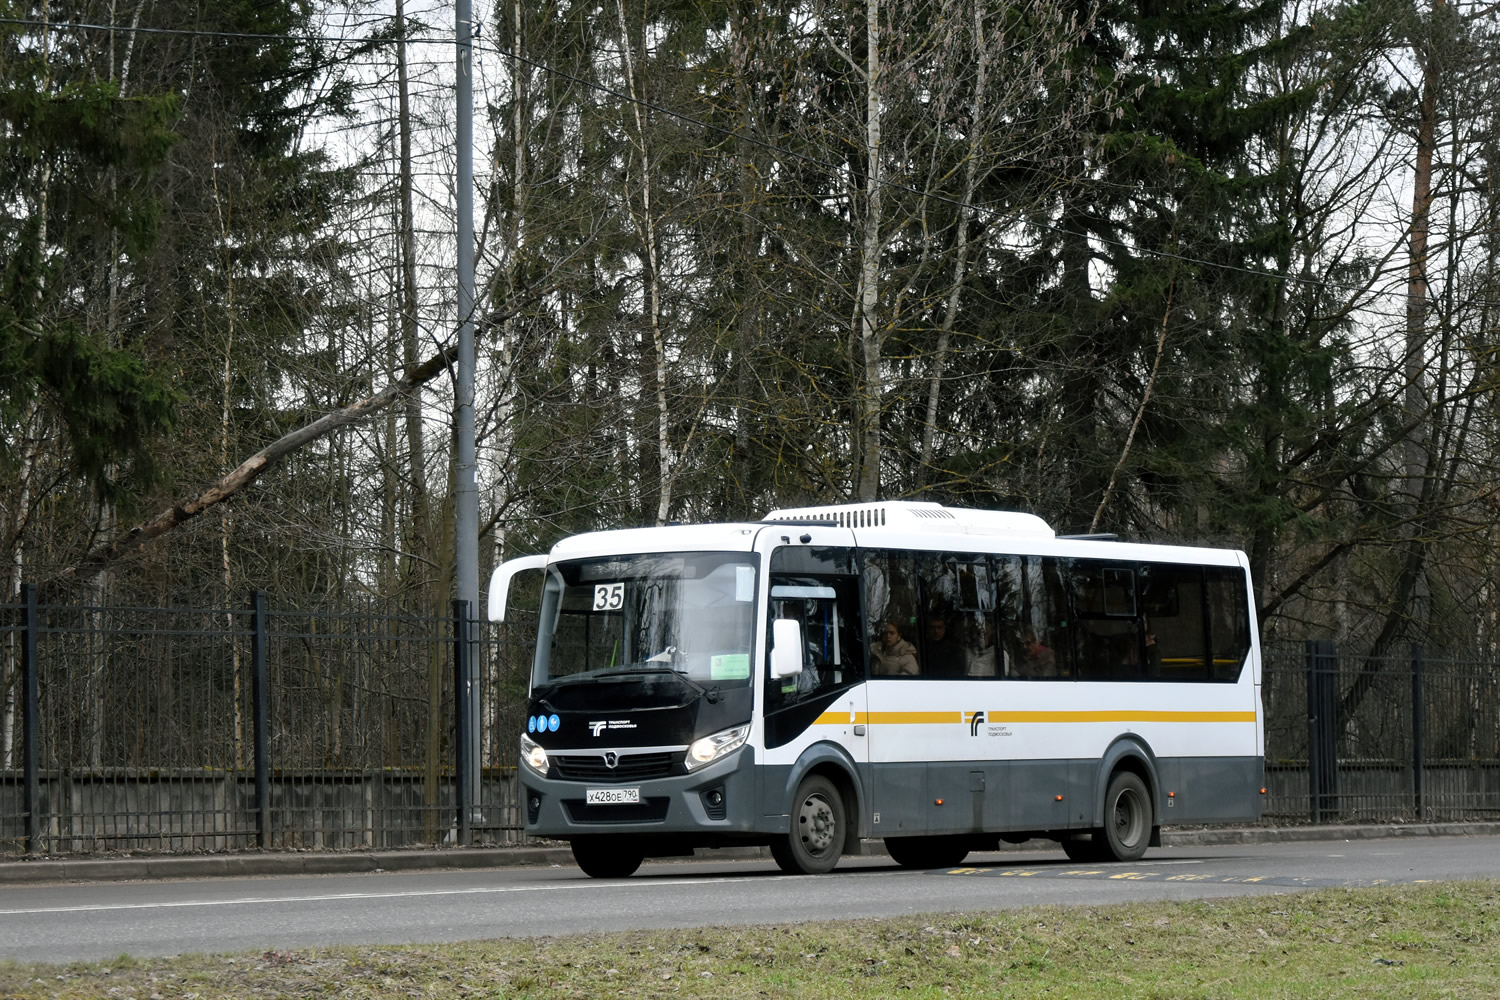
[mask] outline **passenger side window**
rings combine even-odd
[[[1031,679],[1068,678],[1072,673],[1072,657],[1067,593],[1062,584],[1059,560],[1049,557],[996,557],[991,564],[996,591],[997,670],[1004,676]]]
[[[1145,564],[1140,569],[1140,585],[1143,622],[1148,660],[1148,676],[1169,681],[1201,681],[1208,678],[1206,658],[1207,640],[1202,567],[1166,564]]]
[[[866,608],[867,616],[865,634],[869,639],[871,676],[876,677],[918,676],[923,672],[917,646],[919,624],[916,569],[911,553],[872,550],[865,553]]]
[[[1250,631],[1245,572],[1237,567],[1209,567],[1206,572],[1212,664],[1211,675],[1214,680],[1232,682],[1238,679],[1250,647]]]
[[[973,561],[963,562],[957,557],[947,554],[920,553],[916,558],[921,613],[920,622],[919,658],[924,676],[936,678],[958,678],[966,675],[967,656],[962,635],[963,619],[962,611],[966,600],[977,604],[978,598]]]
[[[1112,566],[1102,563],[1077,560],[1071,562],[1070,578],[1073,610],[1076,616],[1076,630],[1079,677],[1086,679],[1116,680],[1135,679],[1145,676],[1144,649],[1137,613],[1135,574],[1133,566]]]

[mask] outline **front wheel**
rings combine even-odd
[[[832,870],[841,856],[846,830],[846,823],[843,800],[833,783],[821,775],[810,775],[801,782],[793,799],[788,834],[771,842],[772,855],[781,870],[789,874],[822,874]]]
[[[1114,775],[1109,784],[1104,804],[1103,852],[1116,860],[1129,862],[1140,859],[1145,853],[1149,844],[1154,821],[1153,808],[1146,785],[1138,775],[1126,770]]]
[[[576,862],[585,874],[594,878],[624,878],[633,874],[643,861],[643,852],[626,841],[618,841],[614,844],[588,839],[574,839],[570,846]]]

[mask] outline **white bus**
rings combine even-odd
[[[545,572],[520,767],[524,828],[531,835],[568,840],[582,870],[593,877],[627,877],[647,857],[682,855],[699,846],[766,845],[783,871],[826,873],[862,839],[882,838],[893,861],[911,867],[956,866],[971,852],[1038,837],[1056,840],[1073,860],[1136,860],[1159,839],[1159,825],[1256,820],[1264,793],[1261,667],[1247,559],[1235,551],[1059,537],[1037,517],[907,501],[775,511],[760,522],[599,531],[565,538],[547,555],[509,560],[492,576],[488,615],[503,621],[511,578],[525,569]]]

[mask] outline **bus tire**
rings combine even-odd
[[[841,856],[846,832],[846,821],[843,800],[834,784],[824,776],[814,774],[807,777],[801,782],[793,799],[790,814],[790,830],[785,837],[774,840],[770,845],[773,857],[782,871],[791,874],[823,874],[833,869]]]
[[[930,836],[926,837],[887,837],[884,841],[887,852],[893,861],[902,867],[914,869],[931,869],[957,867],[970,853],[971,847],[968,838],[956,836]]]
[[[1118,861],[1136,861],[1144,855],[1150,843],[1154,820],[1152,802],[1144,781],[1132,771],[1120,771],[1113,776],[1109,784],[1104,804],[1103,842],[1097,845],[1105,856]]]
[[[624,878],[633,874],[640,866],[644,856],[642,851],[626,842],[612,844],[592,839],[580,839],[572,840],[570,845],[575,861],[585,874],[593,878]]]

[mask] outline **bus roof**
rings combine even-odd
[[[553,560],[598,556],[610,556],[670,550],[687,551],[750,551],[757,531],[764,526],[756,524],[715,524],[677,525],[617,529],[588,532],[563,538],[554,545],[550,555]]]
[[[550,561],[668,551],[704,551],[747,552],[755,548],[757,535],[770,525],[827,525],[851,530],[854,544],[864,546],[1000,552],[1014,544],[1016,552],[1077,557],[1205,562],[1213,564],[1237,564],[1244,558],[1233,550],[1121,541],[1100,542],[1097,538],[1058,536],[1042,518],[1026,513],[950,507],[923,501],[888,501],[880,502],[777,509],[758,522],[693,524],[613,529],[582,533],[559,540],[550,552]]]

